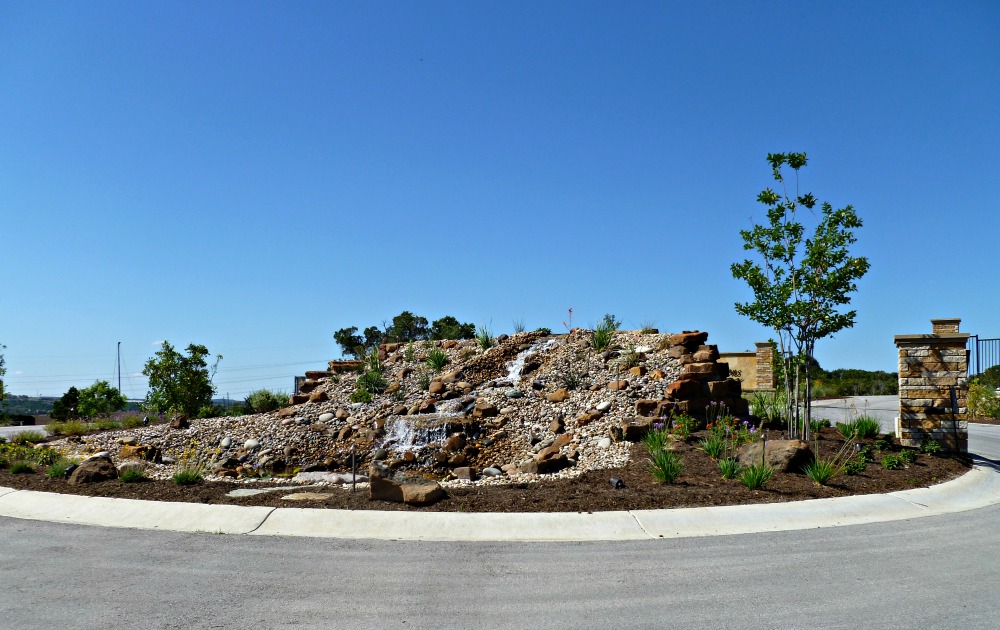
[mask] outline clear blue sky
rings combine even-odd
[[[3,292],[0,325],[11,393],[53,395],[115,374],[116,344],[121,340],[125,394],[143,396],[142,366],[165,338],[180,348],[195,341],[224,356],[216,381],[220,393],[240,396],[257,387],[290,390],[293,376],[339,356],[331,334],[340,327],[373,325],[406,309],[433,320],[446,314],[509,333],[514,319],[559,331],[571,306],[575,324],[590,325],[611,311],[630,328],[653,319],[662,331],[702,328],[723,351],[746,350],[770,333],[734,313],[733,302],[750,297],[728,268],[744,256],[738,231],[763,216],[755,195],[771,183],[766,152],[806,151],[811,162],[802,172],[802,187],[838,207],[852,203],[864,221],[855,250],[873,265],[856,294],[857,326],[816,347],[822,366],[895,370],[894,334],[929,332],[931,317],[962,317],[964,331],[1000,337],[997,260],[1000,231],[1000,4],[993,2],[630,2],[0,2],[0,216]]]

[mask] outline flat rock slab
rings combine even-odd
[[[320,487],[320,484],[310,484],[312,485],[289,486],[284,486],[269,488],[241,488],[230,491],[225,495],[228,497],[237,498],[254,496],[267,493],[314,488]]]
[[[281,497],[282,500],[291,501],[324,501],[333,495],[329,493],[307,492],[300,492],[286,495]]]

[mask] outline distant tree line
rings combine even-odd
[[[332,337],[340,347],[343,355],[360,359],[383,342],[398,342],[402,343],[415,341],[449,339],[462,340],[471,339],[476,336],[476,329],[473,323],[461,323],[455,317],[447,315],[428,324],[426,317],[415,315],[407,310],[392,318],[390,325],[383,321],[382,327],[370,326],[360,332],[357,326],[346,327],[336,331]]]

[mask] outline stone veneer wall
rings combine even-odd
[[[730,365],[731,370],[739,370],[743,391],[751,390],[774,389],[775,385],[773,370],[774,348],[770,342],[756,342],[756,352],[740,352],[720,353],[718,362],[724,362]]]
[[[967,398],[968,356],[967,345],[969,334],[958,332],[960,319],[936,319],[932,321],[933,334],[899,335],[894,338],[898,349],[900,414],[897,420],[897,434],[904,446],[920,446],[925,437],[935,440],[948,450],[966,452],[968,448]],[[955,406],[952,399],[952,387],[955,393]]]
[[[756,342],[756,384],[757,389],[774,389],[776,385],[773,371],[774,351],[774,345],[770,342]]]

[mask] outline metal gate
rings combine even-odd
[[[980,339],[978,335],[970,335],[968,342],[968,350],[969,354],[968,371],[970,377],[979,376],[990,370],[992,376],[994,372],[1000,372],[1000,370],[991,370],[1000,364],[1000,338]],[[996,378],[1000,379],[1000,374],[996,374]]]

